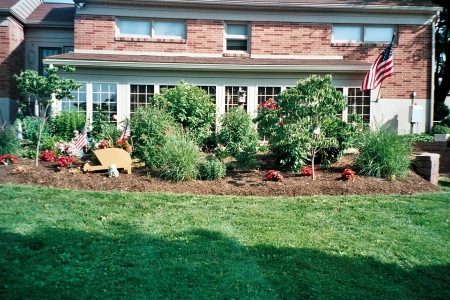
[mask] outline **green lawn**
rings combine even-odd
[[[0,185],[0,231],[0,299],[9,299],[289,299],[315,298],[320,299],[450,299],[450,236],[449,232],[450,196],[448,192],[410,196],[366,196],[289,198],[223,197],[117,192],[85,192],[22,186]]]

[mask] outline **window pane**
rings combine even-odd
[[[185,36],[185,23],[183,22],[170,22],[154,21],[153,26],[154,24],[154,32],[155,36],[164,36],[175,37],[184,38]]]
[[[363,27],[361,26],[349,25],[334,25],[333,28],[333,41],[350,42],[362,42],[363,40]]]
[[[150,36],[150,22],[146,21],[130,20],[120,20],[119,23],[119,28],[120,34],[131,35],[143,35]]]
[[[247,50],[247,40],[227,40],[227,50],[248,51]]]
[[[390,43],[394,34],[395,30],[394,26],[366,26],[365,29],[365,42],[383,42]]]
[[[245,24],[227,24],[226,29],[226,33],[229,35],[248,35],[248,26]]]

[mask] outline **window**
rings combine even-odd
[[[93,116],[94,120],[99,119],[106,122],[116,123],[117,113],[117,85],[110,83],[93,83],[92,86],[93,112]]]
[[[225,24],[225,37],[226,51],[249,52],[249,24],[233,24],[227,23],[229,24]]]
[[[216,86],[200,86],[198,87],[206,91],[209,96],[216,101]]]
[[[130,113],[134,113],[137,109],[138,107],[142,106],[146,106],[148,103],[148,99],[154,95],[154,86],[152,85],[130,85]]]
[[[57,55],[62,53],[62,48],[56,47],[40,47],[39,50],[39,60],[38,71],[40,75],[47,75],[46,71],[45,73],[45,68],[48,68],[46,67],[48,66],[43,64],[43,59],[53,55]]]
[[[396,31],[396,26],[386,25],[333,25],[333,42],[348,43],[390,43],[394,34]]]
[[[119,36],[130,37],[162,38],[175,38],[182,39],[186,37],[186,25],[184,21],[172,21],[150,20],[133,20],[121,19],[117,21],[118,32]]]
[[[281,87],[258,87],[258,104],[260,104],[265,101],[271,98],[275,100],[276,95],[278,95],[281,91]]]
[[[82,86],[78,89],[71,92],[71,94],[76,98],[72,100],[71,99],[65,98],[61,101],[63,111],[71,111],[86,112],[86,84],[82,84]]]
[[[348,109],[347,107],[348,115],[347,119],[349,123],[355,123],[351,115],[356,114],[354,115],[359,115],[362,119],[362,124],[370,124],[370,91],[363,92],[358,88],[348,88],[347,100],[348,104]]]
[[[239,107],[239,106],[243,107],[246,111],[247,107],[247,87],[231,86],[226,86],[225,89],[225,112],[234,107]]]

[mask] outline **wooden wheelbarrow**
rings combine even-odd
[[[107,170],[110,165],[115,164],[118,170],[122,168],[128,173],[126,174],[131,174],[132,160],[129,153],[122,149],[116,148],[107,148],[105,149],[93,150],[94,155],[98,158],[101,165],[95,165],[93,166],[86,162],[83,168],[84,172],[90,172],[100,170]]]

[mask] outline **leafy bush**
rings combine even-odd
[[[167,89],[163,89],[161,94],[155,95],[151,101],[157,107],[165,109],[172,115],[176,122],[180,123],[185,131],[197,140],[200,146],[207,142],[208,137],[212,134],[216,116],[216,107],[212,98],[208,95],[206,91],[194,85],[183,82],[180,82],[175,88]]]
[[[439,125],[435,125],[433,128],[433,133],[436,134],[450,134],[450,127]]]
[[[130,121],[133,132],[133,136],[134,148],[133,155],[145,162],[146,166],[150,168],[156,168],[158,165],[158,154],[159,154],[167,136],[177,131],[177,126],[172,116],[164,110],[150,106],[146,106],[144,107],[140,107],[132,116]]]
[[[445,103],[441,102],[435,102],[434,107],[434,119],[438,121],[450,116],[450,110],[448,106]]]
[[[426,133],[421,133],[423,134],[406,134],[401,136],[405,138],[413,143],[418,142],[434,142],[434,136]]]
[[[447,117],[441,120],[440,125],[443,126],[450,127],[450,116],[447,116]]]
[[[85,124],[86,120],[85,114],[75,111],[63,111],[59,114],[50,117],[49,122],[52,134],[59,137],[65,141],[70,141],[72,137],[73,130],[81,130]]]
[[[41,123],[40,119],[36,117],[26,116],[22,121],[23,134],[23,138],[30,141],[33,146],[36,146],[39,138],[39,127]],[[45,123],[42,134],[42,139],[49,138],[51,137],[51,133],[50,128],[47,123]]]
[[[203,179],[210,180],[214,180],[224,178],[226,175],[226,165],[218,159],[209,157],[209,158],[204,161],[200,166],[200,177]]]
[[[185,134],[172,134],[167,136],[164,143],[161,147],[157,154],[158,164],[158,174],[163,178],[175,181],[184,181],[198,178],[199,174],[198,164],[201,158],[201,153],[197,145]]]
[[[360,174],[393,180],[404,176],[411,165],[410,156],[413,150],[410,140],[402,136],[397,135],[395,131],[392,128],[387,127],[363,133],[358,143],[359,145],[359,153],[355,164],[359,170]]]
[[[257,132],[252,123],[251,117],[249,115],[245,110],[238,108],[232,108],[223,115],[221,122],[221,127],[217,137],[217,141],[221,146],[226,148],[224,150],[236,159],[239,166],[245,168],[253,168],[257,166],[256,157],[257,148],[259,141]]]
[[[254,120],[258,125],[259,134],[265,137],[269,142],[270,149],[277,159],[281,167],[297,171],[318,153],[323,160],[331,160],[339,157],[350,144],[355,133],[355,128],[345,123],[337,116],[346,106],[343,95],[332,86],[332,77],[328,75],[324,77],[312,76],[304,80],[299,81],[295,87],[284,91],[275,100],[269,100],[261,104],[258,109],[258,115]],[[312,132],[316,127],[321,129],[320,134],[314,138]]]
[[[14,126],[3,124],[5,125],[0,125],[0,155],[10,154],[14,154],[16,155],[20,152],[21,146],[20,148],[20,143],[17,137],[17,133],[14,127]]]

